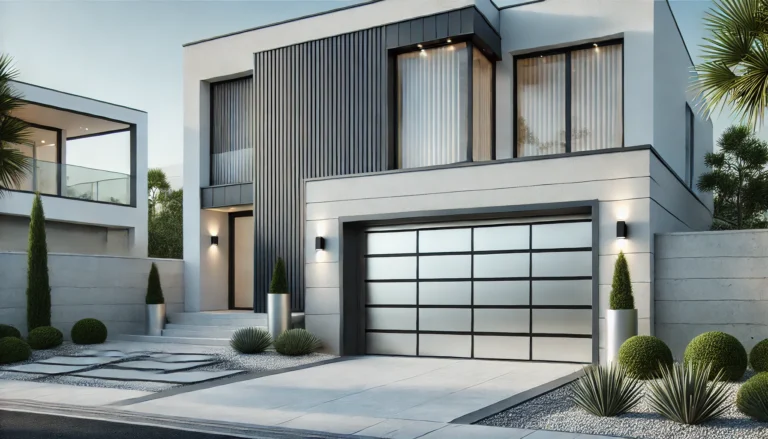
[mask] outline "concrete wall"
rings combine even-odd
[[[97,318],[106,324],[110,335],[125,333],[144,334],[146,286],[151,262],[157,263],[168,312],[179,312],[183,310],[183,262],[176,260],[61,254],[49,253],[48,260],[52,305],[52,325],[62,331],[67,339],[73,323],[83,318]],[[0,323],[14,325],[26,334],[26,277],[27,257],[26,253],[0,251]]]
[[[656,276],[655,321],[656,335],[668,343],[676,358],[681,358],[686,346],[695,336],[708,331],[722,331],[737,337],[748,350],[759,341],[768,338],[768,240],[768,230],[733,231],[660,234],[655,237],[656,245],[655,266]]]

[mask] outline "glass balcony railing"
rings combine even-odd
[[[116,204],[129,205],[131,198],[131,184],[129,175],[115,172],[38,160],[32,160],[32,169],[18,186],[17,189],[27,191],[38,191],[42,194],[54,195],[69,198],[104,202]]]

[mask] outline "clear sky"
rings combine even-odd
[[[0,51],[14,56],[22,81],[144,110],[149,113],[149,163],[151,167],[169,167],[172,178],[181,172],[183,132],[182,109],[182,44],[193,41],[355,3],[364,0],[239,0],[210,0],[206,1],[178,0],[89,1],[83,0],[0,0]],[[672,7],[690,51],[696,62],[702,35],[701,20],[703,13],[712,5],[710,0],[671,0]],[[714,120],[715,136],[729,123],[725,116]]]

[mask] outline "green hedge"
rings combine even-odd
[[[768,422],[768,372],[763,372],[754,376],[745,382],[740,388],[737,394],[736,405],[739,411],[748,416],[758,421],[764,422]]]
[[[0,324],[0,338],[10,337],[21,338],[21,334],[19,330],[16,328],[10,325]]]
[[[754,346],[749,355],[749,361],[752,368],[755,372],[768,372],[768,339],[765,339]]]
[[[106,326],[99,320],[91,318],[87,318],[76,322],[71,331],[71,335],[72,341],[76,344],[98,344],[103,343],[106,339],[108,334]]]
[[[667,345],[660,339],[652,336],[642,335],[632,337],[623,343],[619,350],[618,359],[619,363],[624,367],[630,376],[641,379],[651,379],[660,376],[662,367],[670,367],[673,363],[673,356],[671,351]]]
[[[684,364],[695,363],[703,365],[712,364],[710,379],[714,379],[720,370],[724,370],[725,374],[724,379],[730,381],[740,380],[746,371],[748,360],[747,353],[744,347],[734,336],[718,331],[712,331],[697,336],[688,345],[684,353]]]
[[[27,340],[32,349],[39,350],[50,349],[61,345],[63,341],[63,334],[56,328],[48,326],[44,326],[33,329],[28,335]]]
[[[0,340],[0,364],[9,364],[28,360],[31,355],[31,348],[24,340],[14,337],[6,337],[1,339]]]

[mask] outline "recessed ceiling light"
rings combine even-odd
[[[88,131],[89,130],[86,126],[85,130]]]
[[[598,44],[597,43],[593,43],[594,48],[595,47],[598,47]]]
[[[47,142],[44,140],[42,140],[42,143],[44,144]]]
[[[417,46],[420,50],[421,49],[423,48],[422,44],[418,44]]]
[[[451,43],[453,41],[450,39],[451,38],[447,39],[447,43]]]

